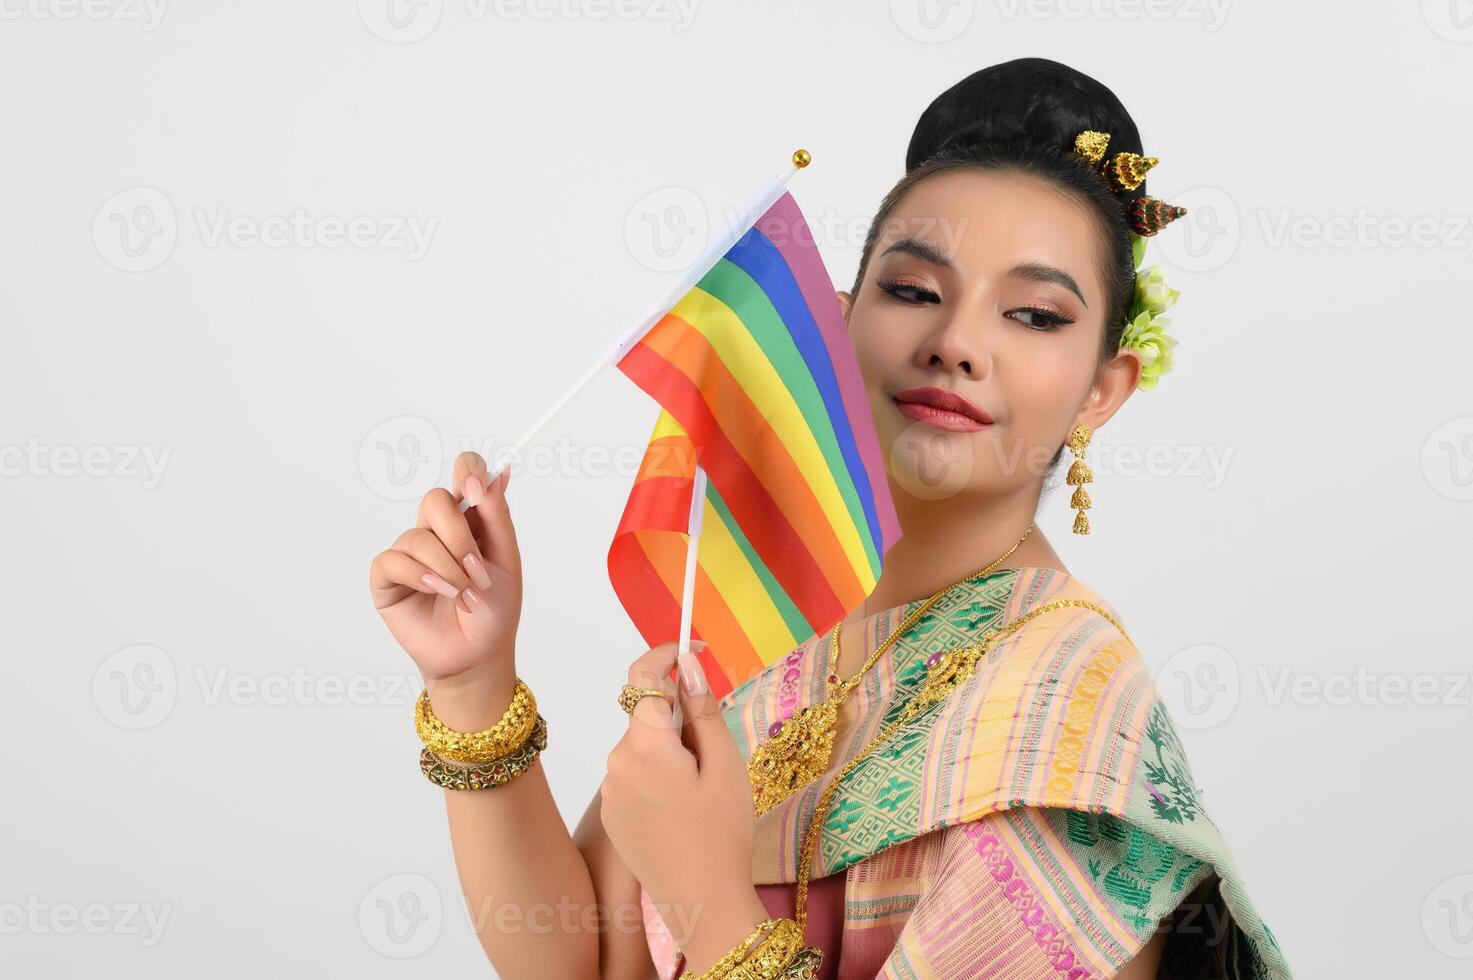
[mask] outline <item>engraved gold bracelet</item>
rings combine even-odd
[[[798,954],[803,944],[804,932],[794,919],[779,919],[768,934],[749,955],[742,959],[728,975],[731,980],[775,980],[782,975]]]
[[[797,954],[777,976],[776,980],[818,980],[824,954],[819,946],[807,946],[800,950]]]
[[[422,692],[416,706],[415,722],[417,734],[426,747],[436,755],[446,760],[473,764],[489,762],[505,756],[524,744],[530,736],[537,719],[536,701],[527,685],[518,677],[512,699],[501,719],[490,728],[476,732],[460,732],[449,728],[433,714],[427,690]]]
[[[685,973],[681,980],[777,980],[791,976],[806,977],[804,973],[790,974],[791,967],[812,964],[815,970],[823,955],[817,947],[802,948],[803,933],[794,919],[770,918],[760,923],[743,939],[702,974]]]
[[[754,944],[764,940],[771,930],[781,921],[775,918],[768,918],[757,925],[739,942],[700,975],[686,971],[679,980],[723,980],[730,977],[733,969],[748,953]]]

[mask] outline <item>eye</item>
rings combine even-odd
[[[1046,309],[1031,307],[1024,307],[1009,311],[1007,315],[1020,314],[1030,319],[1020,320],[1024,325],[1040,332],[1047,332],[1055,330],[1062,326],[1074,322],[1072,318],[1065,317]]]
[[[916,303],[938,303],[940,299],[939,295],[928,289],[917,285],[899,282],[895,280],[881,280],[876,283],[882,291],[905,302]]]

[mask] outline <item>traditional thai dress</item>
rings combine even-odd
[[[1289,980],[1290,970],[1274,936],[1255,911],[1227,846],[1201,801],[1175,729],[1138,651],[1106,617],[1086,607],[1045,611],[1006,637],[978,663],[976,673],[896,732],[845,776],[823,819],[810,878],[805,939],[824,950],[823,978],[983,978],[1089,980],[1115,975],[1159,929],[1168,933],[1165,962],[1194,963],[1216,954],[1227,966],[1200,975]],[[859,714],[824,776],[757,818],[753,871],[759,894],[773,916],[792,917],[800,846],[825,786],[903,707],[926,675],[931,654],[974,644],[986,633],[1055,598],[1076,597],[1092,601],[1120,620],[1113,607],[1074,577],[1050,568],[997,569],[955,587],[895,642],[850,694]],[[825,630],[730,692],[721,702],[730,731],[746,757],[795,710],[825,698],[832,637]],[[647,893],[641,892],[649,945],[661,980],[683,974],[684,962]],[[867,655],[922,604],[920,600],[874,613],[861,622]],[[1197,904],[1207,894],[1218,904]]]

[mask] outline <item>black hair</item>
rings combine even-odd
[[[1075,69],[1045,58],[1021,58],[980,69],[941,93],[920,116],[907,149],[904,176],[884,197],[868,230],[851,295],[858,296],[876,240],[903,198],[920,182],[938,174],[962,170],[1008,171],[1043,179],[1083,205],[1098,233],[1097,268],[1107,299],[1100,351],[1101,365],[1114,357],[1124,330],[1135,279],[1128,210],[1133,199],[1146,193],[1144,182],[1132,191],[1118,190],[1074,150],[1074,139],[1083,129],[1109,133],[1108,157],[1122,151],[1144,154],[1136,125],[1117,97],[1103,84]],[[1049,465],[1057,464],[1064,450],[1062,445]]]

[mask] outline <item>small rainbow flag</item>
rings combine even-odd
[[[785,191],[687,293],[616,361],[618,368],[659,403],[661,410],[608,554],[608,572],[616,594],[646,642],[652,645],[678,638],[694,471],[698,463],[708,476],[690,624],[693,636],[708,643],[699,655],[716,696],[723,695],[863,602],[878,580],[885,552],[901,536],[873,418],[835,291],[803,213]]]

